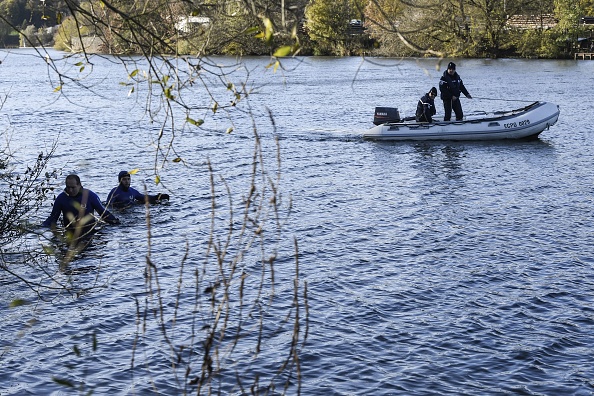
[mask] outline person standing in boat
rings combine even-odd
[[[164,200],[169,200],[169,194],[146,195],[131,187],[131,176],[129,172],[125,171],[121,171],[118,176],[119,185],[111,190],[107,198],[107,205],[118,208],[122,208],[130,206],[137,202],[142,203],[148,202],[152,204],[160,202]]]
[[[462,79],[456,71],[456,66],[454,62],[449,62],[447,69],[443,74],[439,82],[440,96],[444,105],[444,121],[450,121],[452,109],[454,111],[457,121],[463,120],[463,112],[460,100],[460,95],[463,94],[469,99],[473,99],[464,85]]]
[[[437,89],[434,87],[432,87],[429,92],[422,96],[417,105],[416,113],[415,117],[417,122],[426,122],[430,123],[433,122],[432,116],[436,114],[436,108],[435,110],[434,100],[437,95]]]

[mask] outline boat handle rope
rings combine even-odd
[[[472,96],[472,99],[485,100],[499,101],[512,102],[522,102],[531,103],[535,101],[520,100],[518,99],[502,99],[494,98],[480,97]]]

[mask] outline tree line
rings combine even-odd
[[[408,56],[436,55],[458,57],[494,57],[558,58],[571,55],[571,47],[578,35],[591,35],[580,22],[581,16],[594,15],[594,0],[571,1],[565,0],[476,0],[451,1],[425,0],[412,2],[404,0],[189,0],[142,2],[83,0],[0,0],[0,42],[7,46],[44,45],[67,51],[81,51],[85,43],[80,41],[80,36],[101,39],[91,51],[117,54],[141,53],[142,49],[130,44],[134,25],[150,21],[150,34],[147,39],[159,44],[157,48],[165,53],[184,54],[268,55],[283,47],[280,55],[351,55]],[[353,23],[362,25],[362,30],[353,31]],[[118,32],[111,29],[114,23],[118,25]]]
[[[102,1],[98,0],[0,0],[0,42],[13,46],[20,36],[21,45],[53,45],[59,50],[80,51],[85,44],[79,37],[100,37],[101,43],[93,51],[117,54],[141,53],[142,49],[129,45],[134,26],[150,21],[150,40],[159,43],[160,50],[175,54],[267,55],[284,48],[278,55],[349,55],[412,56],[435,55],[457,57],[511,57],[556,58],[570,55],[571,47],[578,35],[590,34],[579,21],[581,17],[594,14],[594,0],[571,1],[567,0],[424,0],[412,2],[407,0],[157,0],[150,5],[120,0]],[[353,29],[353,24],[360,25],[362,30]],[[117,33],[111,28],[118,25]]]

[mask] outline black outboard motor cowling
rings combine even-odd
[[[397,108],[383,107],[376,107],[375,110],[374,119],[373,123],[376,125],[392,122],[402,122]]]

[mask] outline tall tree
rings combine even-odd
[[[400,56],[414,56],[420,54],[439,56],[441,52],[442,42],[448,40],[444,35],[444,23],[443,8],[440,3],[432,0],[421,1],[414,4],[399,0],[370,0],[366,8],[366,22],[371,36],[379,42],[383,52]]]
[[[353,50],[352,41],[349,35],[349,22],[352,20],[363,20],[363,0],[312,0],[305,12],[306,20],[305,27],[311,40],[316,43],[316,53],[323,55],[350,55]]]

